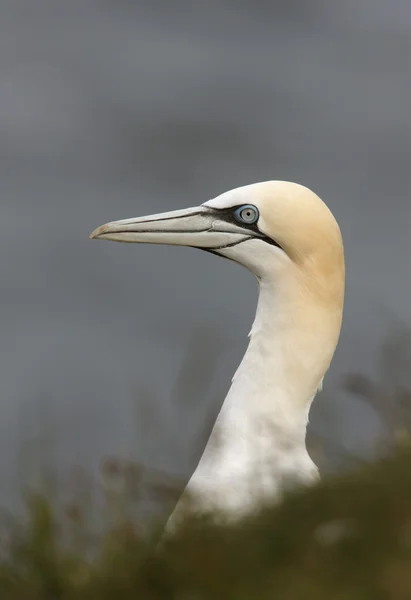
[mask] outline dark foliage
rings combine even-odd
[[[279,599],[314,598],[318,600],[386,599],[404,600],[411,597],[411,453],[404,449],[396,455],[338,477],[328,479],[314,488],[291,493],[277,507],[266,507],[256,514],[235,524],[225,524],[215,515],[188,514],[177,533],[158,546],[156,536],[142,536],[138,527],[123,513],[102,533],[94,534],[82,508],[73,504],[60,515],[43,496],[31,495],[27,503],[27,519],[24,525],[10,527],[3,541],[0,569],[0,596],[2,600],[100,599],[104,600],[145,598],[224,599],[275,598]],[[112,476],[117,479],[122,476],[117,472]]]

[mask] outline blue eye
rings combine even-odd
[[[236,220],[242,223],[251,224],[255,224],[259,217],[258,209],[252,205],[244,205],[234,210],[234,216]]]

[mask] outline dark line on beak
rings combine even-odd
[[[233,247],[246,241],[251,239],[255,239],[254,236],[247,236],[242,239],[238,241],[225,245],[217,247],[210,248],[210,250],[220,250],[228,248]]]
[[[199,246],[193,246],[193,248],[199,249],[215,255],[220,257],[227,258],[217,252],[220,250],[236,246],[250,239],[256,239],[252,236],[247,236],[240,240],[229,244],[217,247],[208,248]]]
[[[228,232],[213,229],[209,227],[199,230],[189,230],[185,229],[181,230],[163,230],[159,229],[145,230],[140,229],[136,230],[132,229],[124,230],[112,231],[106,233],[110,234],[123,234],[132,233],[141,234],[139,233],[146,234],[154,233],[173,234],[193,234],[207,232],[212,231],[218,233],[226,233]]]
[[[207,214],[203,211],[198,211],[190,213],[184,215],[165,217],[157,219],[153,219],[141,221],[135,221],[135,224],[144,223],[160,222],[164,221],[173,220],[192,217],[191,216],[203,215]],[[133,223],[129,223],[129,225],[133,225]]]

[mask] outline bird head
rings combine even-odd
[[[270,278],[296,278],[303,283],[305,288],[328,300],[330,294],[336,297],[337,302],[341,302],[344,284],[344,261],[342,240],[338,225],[331,212],[318,196],[302,185],[280,181],[270,181],[248,185],[231,190],[199,206],[181,210],[110,222],[98,228],[91,234],[91,238],[133,243],[151,243],[195,247],[226,257],[243,265],[255,274],[259,280]]]

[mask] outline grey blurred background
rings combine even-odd
[[[76,464],[94,471],[106,456],[130,458],[150,467],[187,478],[195,465],[212,422],[246,346],[258,294],[253,277],[239,267],[196,250],[89,242],[88,233],[103,222],[198,204],[232,187],[267,179],[287,179],[311,186],[328,204],[342,227],[346,250],[347,282],[345,317],[341,341],[325,386],[312,411],[310,433],[326,441],[318,462],[326,469],[338,465],[335,448],[354,456],[368,455],[383,425],[373,406],[343,387],[347,373],[362,374],[350,383],[353,392],[385,376],[410,386],[409,345],[404,332],[411,319],[410,163],[411,147],[411,6],[408,0],[287,1],[209,0],[203,3],[130,0],[0,0],[0,196],[1,200],[0,475],[3,503],[8,502],[42,462],[64,475]]]

